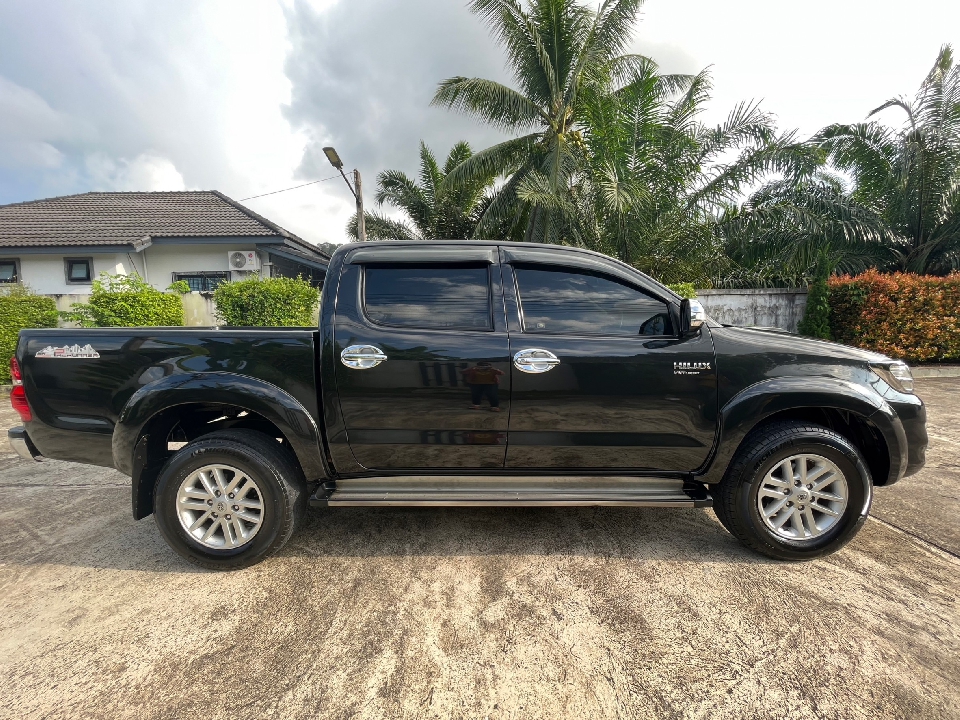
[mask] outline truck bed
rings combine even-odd
[[[153,388],[168,387],[211,373],[233,374],[262,381],[296,399],[318,422],[315,341],[318,332],[313,328],[157,328],[39,329],[22,331],[17,354],[34,419],[25,425],[30,438],[43,457],[115,467],[128,473],[122,461],[116,463],[112,447],[114,429],[130,399]]]

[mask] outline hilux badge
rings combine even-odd
[[[679,375],[699,375],[702,370],[711,370],[711,363],[707,362],[687,362],[682,361],[678,362],[674,362],[674,374]]]
[[[82,347],[77,344],[73,344],[75,345],[59,347],[48,346],[36,352],[35,358],[100,358],[100,355],[89,343]]]

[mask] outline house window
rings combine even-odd
[[[67,284],[88,284],[92,282],[93,263],[92,258],[64,258],[65,268],[65,278]]]
[[[0,283],[16,283],[20,281],[19,262],[17,259],[4,259],[0,261]]]
[[[174,282],[182,280],[187,282],[191,291],[200,292],[213,292],[220,284],[229,280],[229,272],[225,271],[205,271],[201,272],[173,273]]]

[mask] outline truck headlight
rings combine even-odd
[[[900,392],[908,394],[912,394],[914,390],[914,380],[909,367],[906,363],[899,361],[895,361],[888,363],[871,365],[871,369],[889,385]]]

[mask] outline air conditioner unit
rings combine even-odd
[[[258,271],[260,268],[260,260],[256,251],[228,251],[228,263],[231,270],[236,271]]]

